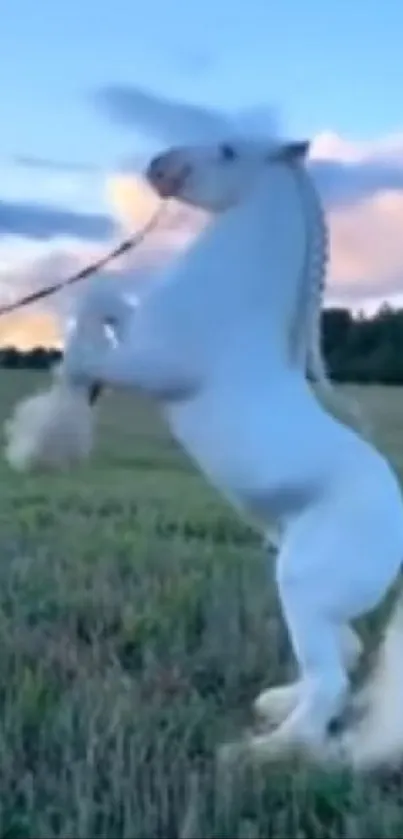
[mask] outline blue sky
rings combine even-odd
[[[378,0],[303,0],[231,2],[227,0],[205,0],[201,3],[179,0],[117,0],[100,3],[93,0],[66,0],[56,3],[15,0],[2,10],[0,41],[2,76],[0,155],[5,159],[19,153],[74,161],[86,161],[105,167],[134,142],[101,116],[91,98],[94,91],[106,85],[131,83],[210,105],[229,106],[279,101],[291,130],[312,134],[329,127],[355,139],[365,139],[396,130],[403,75],[403,4],[392,0],[381,4]]]
[[[147,140],[134,130],[133,124],[124,126],[102,107],[102,92],[115,88],[135,86],[197,104],[226,109],[274,103],[279,106],[288,134],[316,137],[327,131],[362,155],[368,141],[376,147],[393,134],[403,135],[402,81],[403,77],[403,3],[393,0],[382,3],[377,0],[280,0],[231,0],[145,0],[103,0],[61,0],[57,3],[18,0],[5,4],[1,14],[0,49],[2,71],[0,153],[0,264],[2,237],[16,235],[33,236],[32,213],[39,206],[38,230],[49,248],[58,234],[79,238],[77,214],[87,214],[85,235],[102,240],[108,235],[108,218],[111,213],[105,191],[105,180],[119,161],[147,144]],[[20,210],[25,221],[20,230],[13,221]],[[53,206],[60,216],[54,223],[48,214]],[[64,165],[52,167],[52,161]]]

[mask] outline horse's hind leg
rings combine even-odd
[[[290,684],[267,689],[260,693],[254,703],[254,709],[257,714],[272,724],[279,724],[292,713],[301,698],[303,687],[303,681],[299,680]],[[349,625],[341,626],[340,633],[341,654],[346,668],[349,672],[354,671],[362,651],[362,643],[358,635]]]
[[[286,718],[273,732],[251,739],[248,748],[257,756],[271,760],[291,748],[302,747],[320,758],[329,756],[329,726],[343,711],[350,693],[349,675],[342,640],[346,626],[378,605],[398,573],[403,551],[402,499],[388,473],[383,484],[384,471],[376,470],[374,481],[366,484],[367,493],[348,492],[348,484],[340,494],[309,509],[288,526],[277,562],[277,582],[283,613],[301,676],[295,704]]]
[[[288,716],[272,733],[261,735],[252,739],[250,746],[254,753],[264,758],[272,759],[285,752],[296,747],[302,747],[317,756],[323,753],[328,736],[330,723],[339,716],[344,706],[349,691],[349,682],[340,640],[341,628],[339,623],[319,608],[317,603],[312,602],[307,591],[291,586],[290,590],[282,589],[281,596],[284,614],[286,619],[294,651],[298,661],[301,673],[296,699]]]
[[[356,575],[356,554],[360,555],[362,537],[349,527],[344,527],[340,509],[331,508],[312,510],[291,525],[287,530],[277,563],[277,581],[282,610],[287,626],[291,643],[300,671],[300,681],[289,691],[273,694],[272,707],[287,718],[273,732],[253,738],[250,744],[252,751],[270,759],[291,748],[302,747],[318,755],[326,748],[331,721],[339,717],[345,705],[350,688],[348,670],[359,650],[355,635],[349,629],[350,621],[367,609],[363,608],[367,593],[353,585],[362,579]]]

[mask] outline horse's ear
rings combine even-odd
[[[302,141],[294,141],[283,144],[280,148],[276,155],[277,158],[284,161],[293,162],[303,162],[309,153],[310,145],[310,140],[304,140]]]

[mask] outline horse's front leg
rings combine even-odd
[[[122,340],[116,347],[108,338],[93,340],[82,335],[73,336],[67,347],[64,359],[55,382],[49,390],[23,401],[16,409],[6,428],[7,442],[6,457],[13,467],[22,470],[35,467],[59,469],[73,464],[88,457],[92,449],[94,414],[93,407],[104,387],[134,389],[144,392],[160,400],[186,399],[195,393],[199,385],[197,378],[193,373],[191,360],[184,355],[180,358],[173,348],[159,346],[155,343]]]
[[[138,390],[160,400],[186,399],[193,395],[198,389],[200,382],[190,358],[184,353],[179,353],[174,347],[160,343],[156,335],[151,342],[132,337],[115,345],[106,340],[103,345],[79,344],[67,348],[62,369],[63,379],[74,385],[88,388],[88,401],[96,402],[103,388]]]

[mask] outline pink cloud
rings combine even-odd
[[[353,206],[332,210],[329,215],[331,252],[329,291],[342,298],[357,301],[375,297],[390,297],[403,291],[403,191],[393,192],[385,190]]]
[[[330,132],[324,132],[315,139],[312,150],[313,166],[330,160],[334,168],[328,185],[321,180],[318,168],[318,182],[323,187],[322,192],[327,210],[330,233],[331,255],[328,280],[328,296],[348,304],[361,305],[373,300],[393,299],[403,293],[403,134],[398,134],[369,143],[355,143]],[[338,163],[341,167],[338,179]]]

